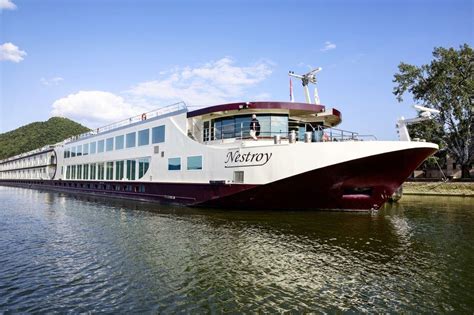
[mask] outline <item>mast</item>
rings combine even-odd
[[[301,80],[305,95],[306,102],[310,104],[313,104],[311,100],[308,84],[311,83],[315,84],[317,83],[316,74],[322,70],[322,69],[323,68],[319,67],[315,69],[314,69],[307,73],[302,75],[295,74],[293,71],[289,71],[289,76],[297,78]],[[319,97],[316,87],[315,90],[315,94],[314,92],[315,99],[314,104],[320,103],[319,102]]]

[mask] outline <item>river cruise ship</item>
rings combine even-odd
[[[181,204],[193,206],[252,209],[378,209],[424,160],[438,150],[437,144],[406,141],[379,141],[374,137],[336,129],[341,122],[341,114],[338,110],[317,104],[286,102],[243,102],[220,105],[189,111],[183,102],[133,117],[45,147],[0,161],[0,184],[53,189],[63,191]],[[251,119],[258,122],[257,128]]]

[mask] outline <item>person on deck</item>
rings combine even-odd
[[[260,125],[258,119],[257,119],[255,114],[253,114],[252,117],[252,119],[250,123],[250,136],[255,140],[257,140],[257,138],[260,134]]]

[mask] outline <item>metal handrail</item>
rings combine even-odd
[[[64,144],[84,138],[93,135],[95,135],[121,127],[129,125],[134,123],[161,116],[171,113],[176,112],[183,110],[188,108],[184,102],[179,102],[163,107],[128,118],[105,126],[97,128],[88,132],[75,136],[69,138],[63,141]]]

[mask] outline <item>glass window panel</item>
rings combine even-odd
[[[124,136],[122,135],[118,136],[116,136],[115,139],[115,149],[118,150],[123,149],[124,147]]]
[[[96,152],[96,142],[92,142],[91,144],[90,142],[90,154],[95,154]]]
[[[76,155],[76,147],[72,147],[71,150],[71,157],[75,157]]]
[[[181,170],[181,160],[178,156],[178,158],[169,158],[168,161],[168,170]]]
[[[77,179],[82,179],[82,165],[78,165],[77,168]]]
[[[103,180],[104,178],[104,163],[98,163],[98,180]]]
[[[113,162],[107,162],[106,165],[106,179],[109,180],[113,180]]]
[[[135,147],[136,145],[136,133],[134,132],[132,133],[130,133],[126,134],[126,147],[128,148]]]
[[[149,143],[149,129],[143,129],[145,130],[140,130],[138,133],[138,146],[148,145]]]
[[[74,164],[72,167],[71,175],[71,179],[76,179],[76,167]]]
[[[96,170],[97,168],[95,163],[94,163],[90,165],[90,178],[91,180],[95,180],[96,178]]]
[[[114,139],[113,137],[111,138],[107,138],[106,141],[106,151],[112,151],[113,149]]]
[[[152,128],[152,142],[153,144],[157,143],[161,143],[165,141],[165,126],[163,125],[161,126],[160,126]]]
[[[104,152],[104,140],[99,140],[98,143],[98,148],[97,152],[99,153]]]
[[[84,144],[83,147],[83,154],[84,156],[89,154],[89,144]]]
[[[116,162],[115,168],[116,172],[115,179],[118,180],[122,180],[124,177],[124,161],[116,161],[115,164]],[[122,137],[123,139],[123,136]]]
[[[202,170],[202,156],[189,156],[191,157],[187,157],[187,170]]]
[[[127,179],[130,180],[135,180],[136,168],[136,160],[127,160]]]
[[[150,162],[150,158],[143,158],[139,159],[139,179],[143,177],[147,171],[149,167]]]
[[[77,146],[76,151],[76,156],[82,156],[82,145],[78,145],[80,146]]]
[[[89,164],[84,164],[83,171],[83,179],[88,180],[89,178]]]

